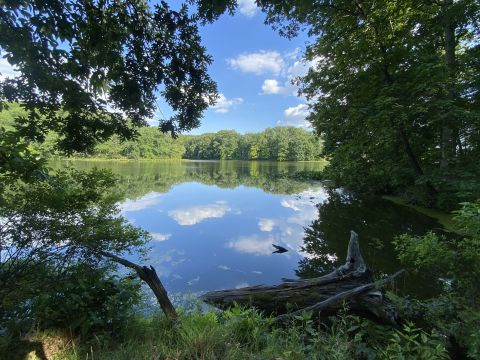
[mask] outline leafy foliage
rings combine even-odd
[[[223,130],[216,133],[208,133],[200,135],[180,135],[176,140],[166,135],[159,134],[157,129],[149,127],[140,130],[138,140],[122,142],[116,138],[98,145],[92,153],[85,155],[103,158],[154,159],[180,159],[219,160],[262,160],[285,161],[299,161],[320,160],[321,142],[310,132],[292,127],[276,127],[267,129],[259,133],[241,135],[232,130]],[[42,152],[53,152],[42,146]],[[80,153],[75,156],[82,156]]]
[[[307,49],[306,57],[312,64],[311,70],[300,82],[303,94],[311,101],[313,110],[309,119],[324,141],[324,152],[330,162],[325,175],[339,186],[347,186],[351,189],[372,192],[405,192],[416,202],[452,209],[458,202],[470,200],[478,196],[480,190],[474,180],[480,173],[477,160],[479,156],[480,103],[478,81],[480,44],[479,39],[480,7],[478,1],[347,1],[258,1],[267,15],[267,21],[286,36],[294,36],[301,29],[306,29],[315,40]]]
[[[199,135],[180,135],[177,139],[162,133],[156,128],[147,126],[137,130],[137,138],[130,140],[123,140],[118,136],[114,135],[110,139],[97,144],[94,148],[87,152],[77,152],[72,155],[76,157],[94,157],[112,159],[126,158],[131,159],[220,159],[292,161],[300,161],[319,160],[322,149],[322,141],[310,132],[299,128],[279,126],[267,129],[258,133],[249,133],[242,135],[233,130],[223,130],[216,133],[210,133]],[[46,158],[54,156],[62,156],[62,152],[57,149],[58,134],[49,131],[43,141],[29,144],[27,148],[32,154]],[[0,112],[0,126],[12,130],[15,124],[15,118],[27,114],[18,103],[9,103],[8,108]],[[26,146],[27,142],[18,139],[19,143]],[[12,135],[16,133],[7,132]]]
[[[173,133],[197,127],[203,111],[216,99],[216,86],[207,73],[207,67],[211,61],[200,41],[195,17],[190,16],[188,6],[182,5],[179,11],[173,10],[165,1],[153,6],[143,0],[115,2],[95,1],[85,2],[56,0],[43,2],[31,0],[2,2],[0,9],[0,53],[19,73],[18,77],[2,79],[0,83],[0,112],[7,102],[18,102],[27,114],[15,117],[14,130],[2,130],[2,141],[0,151],[0,171],[4,172],[5,164],[15,159],[28,159],[23,150],[16,147],[19,139],[43,142],[48,132],[52,131],[58,134],[56,145],[62,152],[91,151],[95,144],[105,140],[116,134],[122,139],[133,139],[137,128],[146,125],[146,120],[153,118],[156,110],[156,94],[159,90],[175,113],[171,119],[163,119],[161,129]],[[26,170],[19,167],[20,174]]]
[[[455,219],[465,236],[448,238],[431,233],[418,237],[403,235],[396,240],[396,245],[401,260],[418,271],[430,272],[435,273],[444,288],[444,292],[438,297],[425,302],[413,303],[412,308],[421,309],[430,325],[435,327],[443,333],[454,338],[457,342],[466,347],[470,356],[476,359],[480,354],[480,349],[478,340],[478,322],[480,318],[480,288],[478,282],[480,270],[480,202],[462,204],[462,209],[457,212]]]
[[[56,318],[53,313],[50,319],[53,323],[72,309],[73,304],[82,297],[86,307],[95,305],[86,300],[97,298],[101,303],[104,299],[94,292],[103,291],[111,295],[117,291],[120,285],[116,279],[106,277],[104,269],[114,269],[102,256],[102,252],[121,254],[127,252],[143,252],[143,246],[148,239],[147,233],[127,223],[125,219],[118,215],[117,202],[120,196],[111,189],[116,185],[112,174],[104,170],[93,170],[88,172],[64,171],[56,172],[54,177],[28,184],[21,182],[17,182],[8,186],[0,198],[0,270],[2,307],[0,314],[2,324],[9,319],[21,322],[28,319],[35,306],[52,309],[56,300],[58,306]],[[77,312],[72,312],[71,316],[80,316],[79,310],[85,311],[83,315],[89,317],[88,312],[79,301]],[[46,315],[43,317],[38,313],[40,320],[46,321]],[[98,284],[92,285],[96,278]],[[102,311],[102,304],[97,310]],[[82,326],[89,326],[88,321]],[[58,288],[51,284],[58,284]],[[58,298],[62,292],[64,296]]]
[[[28,313],[25,314],[37,329],[48,330],[67,331],[73,334],[86,336],[106,332],[113,337],[120,333],[125,325],[134,314],[135,306],[139,304],[141,299],[140,292],[140,283],[128,277],[120,278],[115,275],[110,275],[108,269],[92,268],[83,264],[77,264],[69,267],[60,273],[55,273],[54,269],[47,270],[46,275],[49,279],[53,280],[50,286],[33,298],[28,306]],[[26,319],[22,316],[22,322],[26,324]]]
[[[226,130],[220,131],[214,134],[205,134],[186,138],[185,142],[186,150],[184,157],[188,159],[231,159],[254,160],[294,161],[317,160],[320,158],[321,148],[321,142],[313,134],[299,128],[279,126],[267,129],[259,133],[240,135],[234,131]]]

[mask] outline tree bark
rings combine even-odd
[[[448,10],[453,4],[453,0],[444,0],[444,33],[445,41],[444,45],[445,51],[445,58],[448,70],[448,75],[449,79],[447,84],[448,88],[448,99],[453,106],[456,97],[455,90],[456,65],[455,54],[455,25],[454,20]],[[440,166],[443,170],[447,168],[455,156],[456,150],[455,137],[454,135],[456,126],[455,125],[451,114],[450,118],[444,119],[441,132],[441,159]]]
[[[370,270],[364,261],[359,249],[358,235],[352,231],[348,247],[348,252],[345,264],[326,275],[317,278],[298,280],[289,280],[275,286],[256,286],[210,292],[203,295],[201,299],[209,304],[222,308],[229,308],[236,304],[244,306],[253,306],[267,313],[277,316],[278,321],[284,320],[289,317],[288,312],[298,313],[306,309],[320,311],[327,315],[336,313],[343,308],[342,303],[346,301],[350,310],[358,315],[372,318],[380,322],[398,326],[398,317],[394,305],[386,298],[382,292],[373,288],[384,284],[387,280],[375,283]]]
[[[116,262],[124,266],[132,269],[136,272],[140,279],[144,281],[150,288],[153,292],[156,297],[158,302],[168,319],[173,320],[177,320],[177,314],[174,307],[169,298],[166,290],[160,280],[153,266],[148,267],[139,265],[122,258],[110,253],[105,252],[101,252],[101,255],[111,259]]]

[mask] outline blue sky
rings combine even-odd
[[[203,43],[214,61],[209,70],[210,74],[217,83],[220,97],[216,105],[205,112],[201,127],[190,132],[192,134],[197,134],[225,129],[233,129],[241,133],[261,131],[266,128],[278,125],[292,125],[306,128],[309,124],[304,120],[308,110],[304,100],[296,95],[297,90],[291,83],[292,77],[304,74],[309,67],[300,60],[308,37],[303,34],[292,40],[283,38],[269,26],[264,24],[265,15],[256,7],[253,0],[240,0],[236,16],[224,15],[216,22],[200,28]],[[167,105],[160,100],[161,114],[168,117],[171,113]]]
[[[233,129],[241,133],[261,131],[266,128],[278,125],[291,125],[306,128],[310,125],[304,120],[309,111],[304,99],[296,96],[297,89],[291,82],[292,78],[306,73],[309,65],[302,62],[301,57],[308,39],[305,33],[291,40],[282,37],[269,26],[264,24],[265,15],[257,8],[253,0],[238,0],[239,6],[235,16],[224,15],[217,21],[199,28],[203,43],[214,62],[210,67],[209,72],[213,79],[217,82],[220,95],[216,105],[210,108],[205,112],[201,127],[190,132],[192,134],[197,134],[225,129]],[[158,102],[159,107],[158,118],[167,118],[173,115],[168,105],[159,97]],[[14,75],[13,70],[5,59],[0,58],[0,72],[4,75]],[[171,0],[171,5],[174,9],[181,4],[178,0]],[[151,125],[157,125],[159,121],[152,121]]]

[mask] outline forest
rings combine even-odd
[[[198,135],[181,135],[176,139],[172,139],[168,134],[162,134],[155,128],[147,127],[139,130],[138,138],[132,141],[121,142],[117,139],[110,140],[96,146],[92,153],[85,156],[112,159],[126,158],[131,159],[188,159],[211,160],[260,160],[283,161],[305,161],[320,160],[321,143],[311,132],[293,127],[276,127],[267,129],[259,133],[253,133],[242,135],[233,130],[223,130],[216,133],[209,133]]]
[[[480,359],[480,42],[480,3],[476,0],[380,0],[257,0],[251,3],[271,29],[284,39],[307,37],[301,58],[309,66],[306,74],[291,79],[309,110],[306,120],[312,125],[313,133],[293,127],[270,127],[258,133],[240,134],[233,129],[193,136],[186,133],[200,126],[206,114],[222,97],[210,70],[214,60],[199,32],[204,25],[219,23],[244,10],[244,1],[228,0],[217,1],[191,0],[179,5],[141,0],[115,1],[27,0],[0,2],[0,186],[0,359],[23,359],[245,359]],[[272,200],[280,193],[294,194],[304,190],[306,185],[321,178],[326,201],[314,204],[318,216],[304,230],[302,251],[319,252],[320,256],[305,256],[296,275],[308,274],[327,283],[333,279],[316,277],[331,269],[325,248],[336,235],[337,225],[355,217],[360,230],[373,223],[380,229],[388,225],[377,221],[376,213],[389,210],[389,218],[399,218],[394,207],[376,208],[374,198],[389,195],[411,206],[450,213],[451,227],[432,226],[427,232],[416,233],[404,218],[388,245],[384,239],[367,239],[381,249],[391,248],[406,271],[430,279],[436,291],[424,296],[397,293],[395,286],[383,286],[390,276],[381,269],[372,272],[360,261],[369,282],[322,300],[334,305],[334,313],[327,316],[315,306],[308,311],[277,315],[247,306],[205,310],[200,300],[190,309],[174,304],[162,284],[163,273],[155,271],[148,258],[153,236],[135,221],[126,218],[119,206],[128,194],[133,198],[144,194],[142,187],[105,169],[78,169],[51,166],[52,156],[64,158],[250,160],[303,161],[326,159],[326,166],[321,172],[271,173],[267,163],[239,171],[228,168],[202,176],[195,173],[169,173],[166,181],[157,173],[139,173],[138,178],[145,177],[145,191],[165,191],[186,179],[199,184],[240,188],[244,185],[259,188]],[[395,311],[395,322],[386,325],[352,310],[361,298],[369,305],[379,296]],[[348,257],[345,265],[333,272],[335,281],[349,280],[355,258]],[[158,127],[148,126],[158,111],[158,97],[171,108],[171,117],[158,119]],[[146,290],[155,295],[157,310],[149,315],[141,312]],[[302,218],[302,207],[282,199],[282,211],[290,211]],[[228,207],[218,198],[209,219],[218,219]],[[281,286],[290,287],[297,280],[285,279]],[[336,215],[341,208],[348,208],[340,220]],[[260,200],[247,206],[262,209]],[[274,223],[262,225],[265,233]],[[312,203],[314,195],[300,201]]]
[[[199,135],[180,135],[176,138],[160,132],[157,127],[141,127],[135,139],[123,141],[117,136],[96,145],[91,151],[74,153],[74,157],[81,158],[128,159],[188,159],[211,160],[260,160],[283,161],[312,161],[321,159],[321,141],[311,132],[291,126],[279,126],[267,129],[259,133],[249,133],[242,135],[233,130],[223,130],[216,133],[207,133]],[[55,133],[48,133],[44,142],[31,144],[45,157],[57,157],[62,155],[55,145],[58,137]],[[7,129],[12,129],[15,117],[25,115],[25,111],[17,104],[8,104],[8,109],[0,113],[0,125]]]

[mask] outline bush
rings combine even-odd
[[[114,337],[122,331],[135,312],[135,307],[140,304],[141,299],[139,282],[128,277],[121,278],[111,274],[105,269],[93,269],[81,264],[67,269],[58,282],[52,285],[51,290],[43,292],[32,301],[31,314],[39,329],[46,330],[67,330],[71,333],[85,336],[101,332],[107,332]]]
[[[452,344],[457,343],[466,349],[468,355],[474,358],[480,358],[479,324],[480,316],[480,284],[477,280],[480,276],[480,201],[472,203],[463,203],[461,209],[457,211],[454,220],[463,236],[441,236],[431,232],[423,236],[416,236],[402,235],[396,239],[395,244],[401,261],[412,267],[414,271],[422,271],[435,274],[443,288],[442,292],[438,297],[422,301],[416,301],[406,308],[407,312],[421,314],[427,326],[452,339]]]

